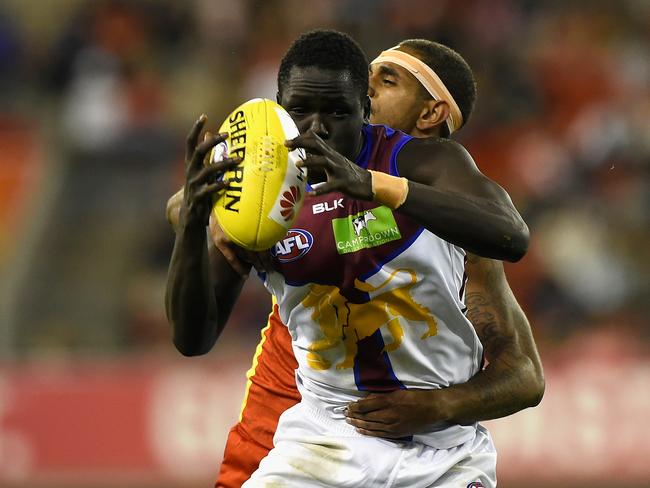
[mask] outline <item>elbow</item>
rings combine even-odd
[[[203,355],[210,351],[212,345],[208,345],[195,341],[189,341],[175,334],[173,340],[174,345],[179,353],[186,357],[194,357]]]
[[[542,373],[541,375],[537,375],[535,379],[531,388],[531,395],[529,407],[534,407],[538,406],[541,402],[543,398],[545,391],[545,380]]]
[[[195,357],[203,355],[207,352],[199,349],[184,347],[186,346],[180,346],[176,343],[175,342],[176,349],[185,357]]]
[[[523,220],[519,219],[519,225],[516,225],[512,232],[507,236],[506,249],[504,260],[511,262],[517,262],[522,259],[528,250],[530,235],[528,227]]]
[[[546,387],[544,375],[540,365],[535,363],[530,359],[530,372],[526,379],[527,403],[526,407],[537,407],[541,402],[545,392],[545,387]]]
[[[511,356],[508,360],[508,368],[513,380],[512,396],[518,398],[519,410],[527,408],[535,407],[541,403],[545,392],[545,380],[541,364],[533,357],[526,354],[516,353]]]
[[[204,327],[194,327],[202,321],[193,320],[185,322],[181,322],[170,320],[173,333],[172,342],[179,353],[186,357],[192,357],[199,356],[209,353],[216,342],[217,336],[216,332],[217,326],[209,321],[204,324]]]
[[[218,328],[217,322],[210,320],[210,318],[200,314],[195,314],[184,315],[172,306],[172,302],[169,293],[166,297],[165,304],[167,319],[171,327],[172,335],[172,341],[175,347],[183,356],[190,357],[203,355],[209,352],[216,341]]]

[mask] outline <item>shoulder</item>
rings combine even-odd
[[[395,166],[396,155],[400,152],[401,148],[413,138],[411,136],[388,126],[376,124],[367,124],[363,126],[364,144],[362,151],[355,161],[363,168],[377,170],[391,174],[396,174],[397,170]]]
[[[363,128],[365,138],[378,150],[393,152],[399,152],[404,145],[414,139],[412,136],[401,131],[385,125],[377,124],[366,124]]]
[[[467,150],[460,144],[453,140],[441,138],[413,138],[406,143],[400,151],[396,161],[400,174],[410,180],[427,184],[431,184],[442,175],[460,175],[470,173],[477,173],[478,169],[473,159]]]

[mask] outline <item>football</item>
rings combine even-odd
[[[215,197],[213,213],[227,237],[236,244],[248,250],[255,251],[266,250],[283,238],[295,220],[302,205],[305,193],[306,173],[295,164],[304,157],[304,149],[289,150],[284,144],[286,140],[296,138],[300,134],[289,114],[276,102],[267,99],[255,98],[236,108],[221,125],[219,132],[230,134],[228,139],[215,147],[209,155],[208,165],[225,157],[240,157],[244,160],[236,167],[225,172],[222,178],[230,180],[229,186]]]

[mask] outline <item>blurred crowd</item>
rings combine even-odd
[[[474,69],[478,84],[478,101],[472,118],[457,138],[468,147],[481,169],[507,189],[531,228],[531,249],[520,263],[506,266],[511,285],[530,319],[543,351],[564,346],[614,349],[621,354],[649,352],[650,291],[650,3],[643,0],[593,1],[471,0],[190,0],[97,0],[5,0],[0,9],[0,355],[29,356],[43,353],[88,354],[172,350],[162,301],[173,236],[163,217],[166,199],[182,184],[184,135],[198,115],[206,112],[214,129],[236,105],[255,96],[275,98],[277,65],[288,45],[301,32],[321,26],[346,31],[359,41],[371,59],[404,38],[425,38],[445,43],[461,53]],[[250,284],[230,326],[244,338],[256,337],[270,306],[261,285]]]

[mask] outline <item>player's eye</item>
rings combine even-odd
[[[395,81],[392,80],[387,78],[382,79],[382,81],[384,85],[392,86],[396,84]]]
[[[297,116],[302,116],[306,115],[307,112],[305,108],[301,107],[292,107],[288,109],[288,111],[289,113],[294,115]]]
[[[349,114],[348,110],[344,109],[334,109],[332,112],[332,114],[336,117],[344,117],[348,115]]]

